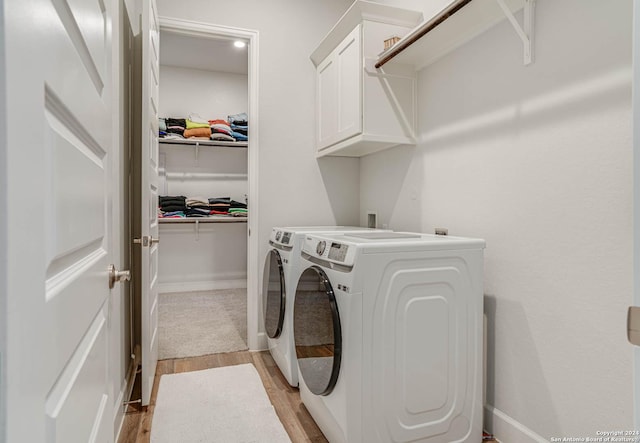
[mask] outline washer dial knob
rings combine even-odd
[[[282,235],[281,231],[277,231],[276,234],[275,238],[277,242],[278,241],[279,241],[281,237],[281,233]]]
[[[316,247],[316,251],[318,255],[322,255],[324,252],[326,248],[326,242],[324,241],[319,241]]]

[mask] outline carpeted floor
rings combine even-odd
[[[159,359],[191,357],[217,353],[238,351],[248,349],[247,342],[247,300],[246,289],[230,289],[226,290],[159,294],[159,312],[158,333]]]

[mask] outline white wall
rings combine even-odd
[[[318,2],[311,0],[277,0],[266,2],[255,0],[239,0],[231,3],[217,2],[215,6],[205,0],[190,0],[182,2],[158,0],[158,9],[161,16],[184,19],[255,30],[259,31],[259,169],[258,173],[259,201],[259,218],[260,270],[266,252],[271,227],[281,225],[326,224],[353,224],[358,222],[359,198],[359,163],[357,159],[332,159],[318,162],[314,156],[315,89],[314,68],[308,56],[352,2],[348,0],[329,0]],[[336,164],[335,168],[324,166]]]
[[[370,0],[376,2],[413,10],[423,12],[424,19],[427,21],[440,11],[445,8],[455,0]]]
[[[160,92],[159,115],[163,117],[174,117],[183,118],[192,113],[197,113],[206,119],[226,119],[228,115],[247,111],[248,96],[247,91],[248,80],[247,75],[208,71],[172,66],[160,65]],[[215,53],[206,55],[214,57]]]
[[[163,292],[212,289],[234,287],[246,287],[247,269],[247,227],[245,223],[225,223],[221,224],[201,224],[198,229],[193,225],[160,225],[162,241],[159,258],[159,291]],[[160,163],[167,175],[160,180],[160,194],[165,195],[183,195],[189,197],[230,197],[236,201],[245,202],[245,196],[248,192],[247,175],[247,149],[201,147],[197,159],[193,147],[160,144]],[[221,118],[226,119],[228,115],[247,111],[248,79],[246,75],[234,74],[160,65],[160,116],[185,118],[192,111],[207,119]],[[188,178],[190,174],[195,174],[196,178]],[[213,58],[217,54],[207,54]]]
[[[159,292],[213,289],[235,287],[246,287],[247,269],[247,223],[223,223],[221,224],[200,224],[198,231],[194,225],[160,225],[161,245],[159,259]],[[194,147],[160,144],[161,161],[167,174],[166,180],[161,177],[160,184],[161,193],[167,195],[184,195],[188,197],[229,197],[243,203],[248,190],[246,177],[247,171],[247,150],[239,148],[201,147],[196,160]],[[198,178],[182,178],[182,174],[194,176]]]
[[[487,403],[498,410],[487,417],[486,426],[505,442],[546,441],[553,436],[595,436],[596,431],[632,429],[632,350],[625,337],[626,308],[631,302],[632,274],[631,15],[631,1],[538,0],[536,10],[535,63],[529,67],[522,66],[522,46],[510,25],[505,21],[419,73],[419,121],[420,141],[417,147],[402,147],[361,159],[361,222],[367,209],[378,210],[380,221],[393,228],[433,232],[434,227],[447,227],[452,235],[486,238],[485,262],[485,312],[488,323]]]

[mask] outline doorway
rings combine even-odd
[[[240,203],[247,203],[249,213],[242,224],[239,219],[213,222],[199,218],[169,219],[159,222],[159,243],[158,286],[161,293],[240,290],[246,291],[245,325],[246,333],[246,348],[254,350],[259,348],[258,333],[258,246],[257,242],[258,210],[258,114],[257,82],[258,74],[258,33],[253,31],[160,17],[159,32],[176,40],[179,48],[181,39],[195,45],[199,43],[233,43],[236,39],[245,42],[246,67],[245,82],[246,87],[244,107],[209,112],[207,108],[198,108],[196,100],[190,101],[183,110],[173,109],[166,110],[171,115],[163,115],[163,95],[161,91],[158,117],[199,117],[207,121],[227,118],[231,115],[246,113],[249,118],[248,140],[243,149],[235,144],[223,146],[200,139],[193,143],[174,141],[160,143],[158,162],[159,168],[158,195],[171,196],[200,197],[207,200],[225,197]],[[146,350],[144,333],[139,324],[134,328],[138,343],[142,342],[142,354]],[[186,69],[176,66],[168,76],[178,83]],[[179,64],[180,58],[193,51],[189,48],[183,52],[177,51],[175,64]],[[140,307],[140,319],[155,315],[154,311],[146,312]],[[233,238],[244,237],[244,244],[234,247]],[[199,67],[189,66],[200,74],[208,71]],[[168,96],[173,99],[182,93],[179,89]],[[171,274],[169,278],[164,278],[162,273],[168,269]],[[146,373],[155,374],[155,368],[148,367]],[[223,253],[233,248],[232,257]],[[202,54],[200,61],[207,59],[206,54]],[[145,373],[145,360],[143,354],[142,364]],[[242,180],[245,189],[240,192]],[[140,288],[140,295],[146,288]]]

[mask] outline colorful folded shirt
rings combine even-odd
[[[209,128],[209,123],[205,121],[204,123],[199,122],[195,122],[187,118],[186,123],[186,129],[206,128]]]
[[[209,126],[204,127],[199,127],[185,130],[184,132],[184,136],[185,138],[196,137],[202,137],[208,139],[211,137],[211,130]]]

